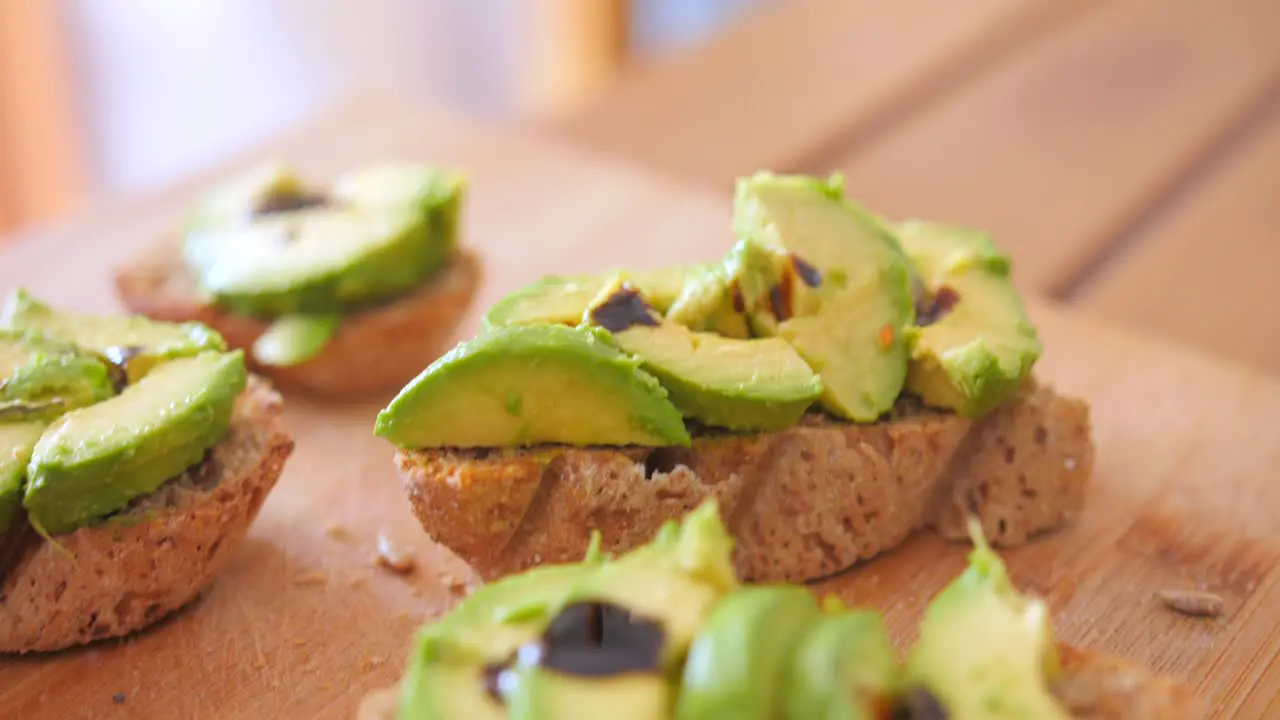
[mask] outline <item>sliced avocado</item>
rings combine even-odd
[[[64,412],[104,400],[115,394],[115,388],[106,363],[71,344],[46,338],[32,332],[0,330],[0,422],[15,420],[50,420]]]
[[[812,594],[803,585],[773,585],[744,588],[726,597],[717,604],[693,641],[684,668],[680,695],[673,716],[677,720],[714,720],[731,717],[746,720],[771,720],[778,717],[782,709],[784,680],[797,640],[822,616]]]
[[[225,341],[217,332],[199,323],[173,323],[161,322],[138,316],[116,315],[94,315],[60,312],[20,289],[9,298],[0,326],[39,333],[46,337],[70,343],[100,356],[123,371],[129,383],[137,382],[157,365],[170,359],[193,356],[203,351],[226,351]]]
[[[247,223],[255,214],[268,213],[286,207],[293,208],[321,204],[325,200],[305,185],[302,179],[281,161],[273,159],[258,164],[222,184],[197,202],[188,214],[185,225],[188,230],[209,227],[221,227]]]
[[[576,677],[538,667],[520,667],[515,672],[512,682],[513,688],[506,700],[508,719],[513,720],[595,720],[599,718],[614,720],[668,720],[673,690],[660,674],[631,672],[599,677]]]
[[[770,307],[784,284],[792,279],[783,267],[789,262],[790,254],[749,238],[736,242],[722,261],[688,278],[682,292],[667,313],[668,319],[693,329],[714,332],[728,337],[747,338],[757,334],[752,322],[753,311]]]
[[[735,195],[734,227],[737,235],[794,256],[792,272],[782,271],[787,282],[771,288],[766,299],[746,298],[755,332],[782,337],[795,348],[821,378],[824,388],[821,404],[836,416],[860,422],[873,422],[894,405],[904,385],[907,368],[907,350],[902,331],[914,320],[908,261],[894,237],[861,208],[845,198],[840,177],[825,181],[809,177],[759,173],[738,182]]]
[[[23,489],[27,467],[32,451],[45,429],[45,422],[30,422],[8,423],[0,424],[0,539],[11,528],[21,509]]]
[[[668,681],[687,651],[689,640],[718,598],[738,587],[731,561],[732,541],[721,523],[715,501],[709,501],[677,523],[669,521],[649,543],[615,559],[601,557],[597,533],[583,563],[539,567],[489,584],[462,602],[448,616],[420,631],[401,688],[401,717],[448,720],[455,718],[553,718],[567,720],[596,717],[606,701],[615,706],[609,716],[647,720],[667,717],[672,689]]]
[[[779,338],[755,339],[734,339],[707,332],[696,332],[666,319],[621,275],[605,288],[587,311],[583,322],[608,330],[619,347],[643,361],[643,368],[657,377],[681,412],[707,425],[737,430],[768,430],[793,426],[822,391],[821,381],[789,344]]]
[[[590,304],[621,270],[612,270],[601,274],[566,276],[546,276],[503,297],[488,310],[483,319],[484,328],[490,329],[512,325],[545,323],[573,325],[577,324]],[[629,282],[643,292],[654,307],[663,313],[679,297],[688,278],[704,271],[704,266],[678,266],[663,269],[626,272]]]
[[[938,594],[927,606],[916,643],[909,653],[905,679],[908,697],[923,695],[944,708],[947,717],[956,720],[1018,718],[1066,719],[1070,716],[1055,699],[1049,688],[1060,668],[1048,608],[1042,600],[1024,595],[1014,587],[999,556],[990,548],[977,521],[971,519],[969,531],[975,546],[969,557],[969,567]]]
[[[404,165],[361,168],[336,181],[333,196],[310,192],[264,198],[220,189],[206,203],[231,204],[236,197],[248,202],[234,217],[248,218],[236,222],[192,224],[183,241],[185,262],[217,304],[238,313],[260,316],[341,312],[380,302],[413,289],[442,267],[455,243],[458,209],[465,184],[458,176],[429,168]]]
[[[690,438],[682,417],[659,382],[609,341],[606,334],[559,325],[515,325],[494,330],[458,346],[432,364],[404,388],[378,416],[374,434],[402,447],[500,447],[554,443],[577,445],[690,445]]]
[[[401,692],[402,717],[447,720],[454,718],[506,718],[500,698],[489,692],[495,679],[485,668],[505,662],[523,644],[535,641],[564,600],[569,591],[584,574],[594,571],[600,559],[590,557],[582,563],[543,566],[487,584],[476,591],[441,621],[423,628],[417,637]]]
[[[342,315],[338,314],[320,315],[287,315],[276,319],[267,330],[254,343],[251,349],[253,359],[264,366],[289,366],[301,364],[317,356],[337,332],[342,322]]]
[[[798,641],[792,659],[785,672],[783,712],[780,716],[786,720],[877,720],[888,715],[886,711],[900,690],[901,672],[885,623],[878,612],[868,609],[846,609],[839,607],[810,626]]]
[[[62,415],[50,426],[36,446],[28,467],[28,481],[23,502],[34,528],[53,534],[69,532],[123,508],[132,499],[152,492],[202,459],[206,451],[222,439],[228,428],[235,399],[247,384],[242,351],[227,353],[210,352],[164,363],[112,399]]]
[[[920,309],[916,325],[907,332],[912,357],[905,387],[928,403],[969,417],[982,415],[1016,393],[1043,351],[1038,335],[1010,278],[1011,259],[997,248],[990,236],[977,230],[911,219],[897,225],[898,235],[926,290],[926,306]]]

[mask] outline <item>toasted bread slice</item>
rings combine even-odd
[[[795,428],[755,435],[698,433],[691,448],[573,448],[400,450],[394,456],[415,513],[426,532],[490,580],[543,563],[577,562],[586,550],[592,527],[601,529],[604,548],[619,554],[649,540],[664,521],[680,518],[714,495],[736,541],[735,566],[743,580],[802,582],[828,576],[899,545],[914,532],[928,525],[952,539],[966,539],[965,514],[975,512],[994,546],[1010,546],[1074,520],[1083,505],[1094,457],[1087,404],[1030,382],[1018,397],[977,421],[924,408],[908,398],[901,401],[888,419],[873,425],[852,425],[811,412]]]
[[[1053,692],[1072,717],[1084,720],[1198,720],[1206,715],[1205,705],[1188,687],[1168,677],[1157,675],[1146,668],[1125,659],[1060,644],[1059,649],[1063,663],[1063,676],[1054,684]],[[398,717],[400,693],[397,687],[375,690],[364,697],[357,709],[356,720],[394,720]]]
[[[105,638],[123,636],[155,623],[193,600],[212,580],[236,550],[280,474],[295,442],[283,427],[281,397],[262,380],[254,376],[236,402],[228,435],[200,463],[105,522],[52,538],[56,546],[28,531],[0,579],[0,654],[56,650]]]
[[[470,251],[460,249],[437,275],[414,292],[393,301],[347,315],[336,334],[316,358],[290,367],[268,367],[255,363],[249,349],[271,324],[267,320],[228,313],[214,306],[183,263],[179,244],[171,239],[152,248],[116,272],[115,283],[120,298],[130,312],[169,322],[197,321],[218,330],[231,347],[244,348],[250,369],[270,379],[280,390],[336,399],[351,399],[399,389],[448,348],[451,335],[477,290],[482,275],[480,259]]]

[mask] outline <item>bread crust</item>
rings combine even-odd
[[[155,623],[192,601],[214,578],[238,548],[294,448],[294,441],[283,427],[281,396],[260,378],[251,376],[247,389],[238,397],[227,436],[202,461],[152,494],[138,499],[113,520],[53,537],[62,550],[36,537],[23,546],[17,559],[0,579],[0,654],[53,651],[106,638],[125,636]]]
[[[1054,694],[1073,718],[1081,720],[1199,720],[1208,714],[1204,701],[1194,695],[1187,686],[1168,677],[1157,675],[1147,668],[1125,659],[1060,643],[1059,650],[1063,665],[1063,674],[1053,686]],[[365,696],[357,709],[356,720],[394,720],[398,717],[400,694],[398,687],[374,690]]]
[[[128,311],[168,322],[198,321],[218,331],[232,347],[245,349],[248,366],[282,390],[338,400],[362,398],[399,389],[447,349],[453,332],[475,295],[483,274],[478,256],[467,249],[459,249],[440,272],[414,292],[381,305],[348,314],[335,335],[317,357],[295,366],[273,367],[256,364],[248,350],[271,324],[263,319],[228,313],[214,306],[183,263],[178,242],[168,238],[115,272],[115,287]]]
[[[810,413],[796,427],[757,435],[697,434],[691,448],[576,448],[564,446],[490,450],[438,449],[396,452],[395,460],[415,514],[427,533],[491,580],[544,563],[579,561],[584,554],[593,528],[600,528],[604,548],[619,554],[648,541],[665,521],[680,518],[713,496],[735,541],[734,563],[740,577],[751,582],[805,582],[828,576],[893,548],[927,525],[950,539],[966,538],[965,514],[976,512],[991,543],[1004,548],[1072,522],[1081,510],[1092,471],[1094,450],[1087,404],[1030,381],[1017,398],[976,421],[928,409],[909,399],[902,400],[888,419],[872,425],[853,425]]]

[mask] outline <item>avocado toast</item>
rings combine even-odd
[[[378,163],[355,168],[324,188],[305,183],[289,168],[277,162],[266,162],[225,183],[196,202],[175,234],[116,272],[117,293],[130,311],[167,322],[200,322],[218,331],[231,347],[243,349],[250,366],[284,390],[334,398],[361,397],[399,387],[441,353],[474,294],[481,276],[480,259],[458,242],[467,181],[455,172],[407,163]]]
[[[278,478],[295,444],[281,422],[282,400],[266,381],[247,372],[242,350],[229,350],[219,334],[197,323],[170,324],[139,317],[63,313],[20,290],[10,297],[0,318],[0,456],[0,654],[52,651],[105,638],[124,636],[157,622],[196,598],[233,555]]]
[[[1057,643],[1046,602],[1018,591],[1000,558],[988,545],[976,520],[965,525],[974,543],[967,568],[927,602],[917,637],[900,659],[881,614],[871,607],[847,607],[833,596],[819,604],[807,586],[792,584],[742,585],[734,576],[730,538],[712,499],[679,522],[668,520],[648,542],[618,557],[605,557],[596,534],[583,560],[532,569],[485,586],[418,633],[398,688],[371,694],[360,708],[359,720],[480,720],[506,718],[570,720],[607,717],[623,720],[831,720],[1061,718],[1202,718],[1204,704],[1182,685],[1131,662]]]
[[[485,331],[429,366],[380,413],[374,432],[399,447],[394,458],[416,515],[427,532],[490,580],[545,562],[567,562],[582,555],[592,527],[600,528],[607,551],[624,552],[707,499],[715,498],[735,539],[735,568],[751,581],[806,581],[835,573],[895,547],[923,527],[964,539],[966,514],[975,513],[994,545],[1011,546],[1069,523],[1082,508],[1094,460],[1088,406],[1037,381],[1032,371],[1041,343],[1010,280],[1011,262],[984,233],[939,223],[887,221],[846,198],[840,180],[761,173],[739,180],[734,211],[735,243],[720,263],[637,273],[612,271],[593,276],[548,277],[501,300],[485,315]]]

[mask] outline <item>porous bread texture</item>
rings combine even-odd
[[[458,249],[438,273],[414,291],[389,302],[346,314],[337,333],[316,357],[297,365],[282,367],[263,366],[255,362],[248,350],[269,327],[270,320],[229,313],[215,306],[183,262],[178,241],[170,239],[157,245],[116,271],[115,285],[122,302],[130,312],[169,322],[201,322],[219,332],[231,347],[245,349],[249,368],[271,380],[281,390],[337,400],[362,398],[399,389],[449,348],[454,329],[464,315],[481,281],[482,269],[478,256],[466,249]]]
[[[0,578],[0,654],[53,651],[106,638],[125,636],[155,623],[194,600],[235,553],[293,451],[294,441],[283,426],[281,396],[260,378],[254,376],[236,402],[229,431],[202,462],[105,522],[53,537],[58,547],[29,533],[16,560]]]
[[[1199,720],[1207,715],[1206,704],[1185,685],[1171,678],[1159,675],[1140,665],[1129,660],[1064,644],[1058,645],[1064,673],[1052,687],[1055,696],[1072,717],[1081,720]],[[358,707],[355,720],[394,720],[398,717],[400,693],[397,687],[376,690],[367,694]]]
[[[679,519],[713,496],[735,541],[734,562],[739,576],[750,582],[804,582],[831,575],[895,547],[921,528],[932,527],[950,539],[966,539],[965,514],[975,512],[993,546],[1007,547],[1074,521],[1083,505],[1094,459],[1088,405],[1030,381],[1016,398],[977,420],[928,409],[905,397],[885,421],[861,426],[810,413],[795,427],[751,436],[699,432],[691,448],[593,447],[543,446],[527,449],[449,449],[399,450],[394,457],[413,509],[424,530],[490,581],[544,563],[574,562],[583,558],[593,529],[601,531],[604,549],[619,554],[649,541],[666,520]]]

